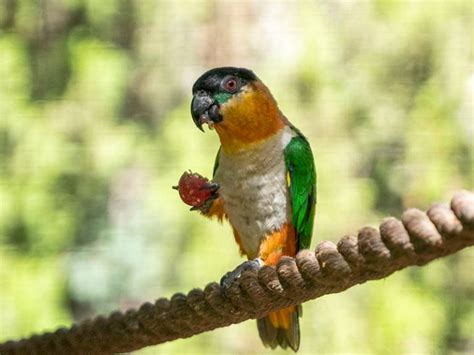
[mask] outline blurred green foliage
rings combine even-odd
[[[471,1],[352,1],[248,2],[187,1],[3,0],[0,5],[0,341],[56,328],[95,314],[129,307],[215,280],[241,261],[229,229],[188,211],[171,187],[187,168],[210,176],[218,141],[214,133],[199,134],[192,123],[189,111],[191,83],[205,70],[213,66],[232,65],[252,68],[272,90],[286,116],[308,136],[317,157],[319,195],[314,240],[335,240],[367,223],[376,223],[388,214],[399,215],[405,207],[427,208],[432,201],[447,200],[457,188],[474,189],[473,52],[473,7]],[[474,252],[467,250],[449,258],[306,304],[302,321],[302,353],[474,353]],[[146,349],[140,353],[263,353],[254,323],[248,322],[198,336]]]

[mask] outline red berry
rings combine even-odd
[[[178,188],[179,194],[183,202],[191,206],[198,207],[202,205],[210,198],[212,194],[212,190],[205,188],[208,186],[209,180],[199,174],[190,172],[184,172],[180,179],[178,184]]]

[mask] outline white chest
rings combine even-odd
[[[259,246],[263,238],[282,227],[288,220],[291,215],[291,205],[288,192],[286,167],[284,162],[283,151],[286,146],[294,135],[291,129],[287,127],[266,142],[254,149],[237,155],[227,155],[221,151],[219,165],[213,180],[221,185],[219,192],[224,201],[224,209],[232,225],[239,233],[243,249],[252,258],[257,256]]]

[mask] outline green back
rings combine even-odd
[[[310,146],[305,137],[300,134],[292,139],[289,144],[284,148],[284,157],[287,170],[289,177],[288,181],[292,208],[292,223],[295,228],[298,242],[297,250],[306,249],[310,247],[313,227],[316,199],[316,173],[313,156]]]

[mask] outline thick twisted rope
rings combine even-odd
[[[216,282],[208,284],[203,291],[199,289],[192,290],[186,295],[180,293],[173,295],[170,299],[162,298],[153,303],[145,303],[138,310],[132,309],[124,313],[115,312],[107,317],[101,316],[71,327],[17,341],[10,341],[0,345],[0,354],[104,354],[130,351],[176,339],[186,337],[253,318],[261,317],[270,312],[286,306],[299,304],[326,294],[339,292],[360,283],[385,277],[396,271],[411,265],[423,265],[434,259],[451,254],[474,244],[474,193],[463,191],[455,194],[450,205],[436,204],[425,213],[416,209],[405,210],[400,220],[391,217],[384,220],[379,229],[363,227],[356,236],[345,236],[336,245],[331,242],[323,242],[318,245],[315,252],[303,250],[294,258],[284,257],[275,268],[266,266],[257,271],[246,270],[239,279],[232,284],[225,298]]]

